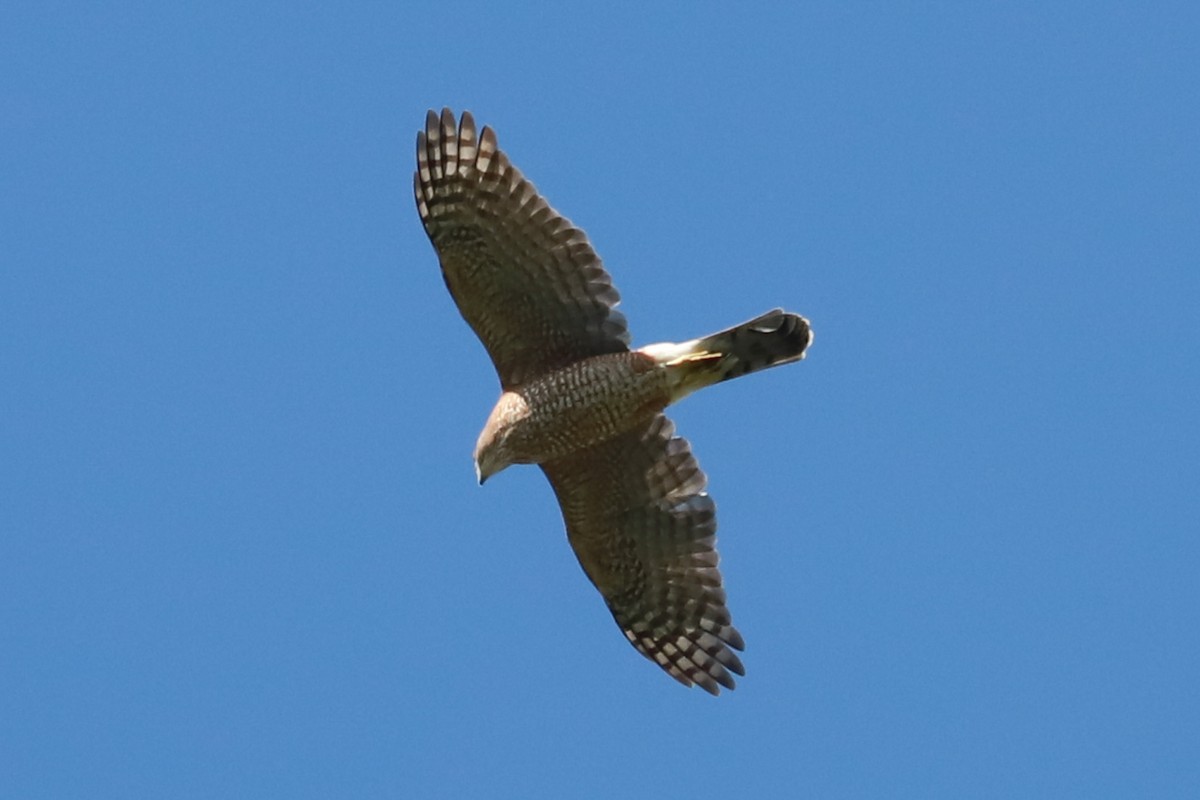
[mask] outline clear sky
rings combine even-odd
[[[6,3],[0,14],[0,795],[7,798],[870,797],[1195,797],[1200,790],[1200,347],[1200,12],[1187,3],[697,4],[209,3]],[[428,107],[469,108],[556,207],[587,231],[621,291],[636,343],[694,337],[781,305],[809,316],[817,335],[806,362],[712,388],[672,412],[711,480],[730,607],[746,641],[747,676],[719,699],[677,685],[629,647],[570,553],[552,494],[539,470],[519,467],[477,487],[470,450],[499,389],[488,359],[450,301],[411,199],[414,139]]]

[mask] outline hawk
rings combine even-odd
[[[707,482],[686,440],[677,436],[663,409],[699,388],[802,358],[813,337],[806,318],[777,309],[723,331],[681,343],[663,343],[632,349],[618,294],[584,232],[556,212],[500,150],[490,127],[478,131],[469,111],[457,123],[450,109],[428,112],[424,131],[418,133],[414,190],[419,215],[438,256],[444,280],[464,319],[482,341],[498,373],[502,392],[477,441],[474,457],[479,483],[513,464],[538,464],[547,477],[561,507],[568,539],[586,575],[599,591],[628,642],[683,685],[698,685],[713,695],[736,686],[731,673],[746,674],[737,653],[745,644],[731,622],[715,549],[715,504],[705,491]]]

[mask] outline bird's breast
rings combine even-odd
[[[648,419],[666,407],[670,397],[669,376],[648,357],[635,352],[590,357],[540,377],[513,391],[521,396],[528,410],[519,419],[513,421],[509,437],[509,448],[522,463],[542,463],[577,451],[613,437]]]

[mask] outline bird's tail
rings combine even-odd
[[[652,345],[641,350],[659,363],[673,369],[676,380],[672,401],[705,386],[802,359],[813,337],[808,321],[803,316],[775,309],[749,321],[707,336],[684,343]]]

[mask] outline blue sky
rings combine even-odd
[[[8,3],[0,16],[0,795],[17,798],[102,797],[1184,797],[1200,792],[1199,359],[1195,329],[1200,286],[1200,14],[1187,4],[847,4],[636,6],[497,4]],[[731,611],[747,642],[745,679],[718,699],[677,685],[630,649],[572,557],[550,489],[537,469],[514,469],[478,488],[469,454],[498,390],[489,361],[451,303],[411,201],[414,137],[428,107],[469,108],[556,207],[587,231],[617,283],[637,343],[694,337],[782,304],[811,318],[817,337],[806,362],[712,388],[671,413],[710,476]]]

